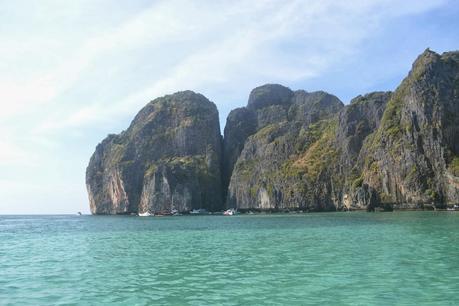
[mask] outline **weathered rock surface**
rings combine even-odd
[[[182,211],[200,208],[211,210],[217,210],[222,208],[221,172],[221,137],[219,128],[218,113],[215,105],[203,96],[190,91],[185,91],[153,100],[139,112],[127,130],[118,135],[109,135],[96,149],[87,169],[86,182],[89,195],[91,212],[95,214],[117,214],[168,211],[175,209]]]
[[[340,186],[337,191],[335,205],[337,209],[367,209],[372,210],[380,205],[378,195],[373,188],[363,183],[363,178],[362,174],[367,153],[363,147],[367,137],[376,131],[380,124],[381,119],[388,101],[391,96],[391,92],[375,92],[363,96],[359,96],[353,99],[349,105],[338,114],[338,127],[335,140],[334,145],[339,153],[332,176],[341,177]]]

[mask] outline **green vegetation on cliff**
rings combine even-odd
[[[303,172],[312,181],[318,178],[322,171],[335,162],[338,154],[337,149],[334,147],[333,142],[335,136],[337,125],[337,119],[321,122],[320,127],[321,134],[318,137],[318,130],[315,126],[311,132],[313,136],[319,138],[314,142],[313,142],[302,156],[293,163],[293,166]]]
[[[459,156],[454,156],[454,157],[449,167],[451,171],[455,176],[459,177]]]

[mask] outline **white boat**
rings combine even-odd
[[[138,216],[142,217],[146,217],[151,216],[153,215],[148,212],[143,212],[145,213],[139,213]]]
[[[227,216],[231,216],[236,214],[236,210],[234,209],[229,209],[225,211],[224,211],[223,215]]]
[[[194,209],[188,213],[192,214],[209,214],[209,212],[205,209],[199,208],[201,209]]]

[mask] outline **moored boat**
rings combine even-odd
[[[225,211],[224,211],[223,215],[227,216],[231,216],[236,214],[238,212],[234,209],[229,209]]]
[[[201,209],[194,209],[189,212],[191,214],[209,214],[209,212],[205,209],[199,208]]]

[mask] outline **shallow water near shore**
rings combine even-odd
[[[236,305],[275,304],[280,305],[305,304],[402,305],[425,304],[452,305],[459,304],[459,212],[408,212],[376,213],[354,212],[347,213],[278,214],[266,215],[151,217],[117,216],[0,216],[0,304],[37,305],[63,304],[178,305]]]

